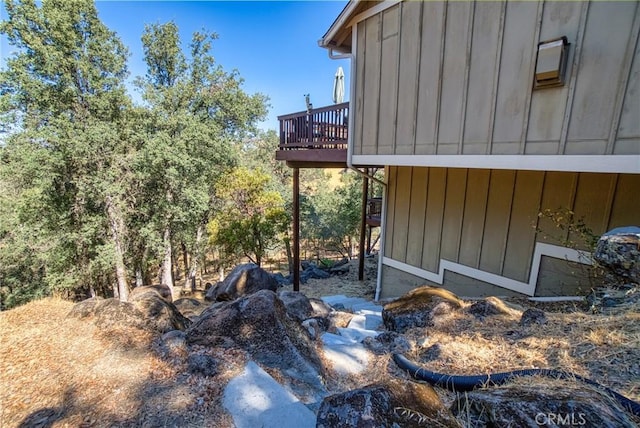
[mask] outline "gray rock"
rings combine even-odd
[[[191,298],[182,298],[175,301],[174,305],[182,314],[184,316],[188,318],[192,321],[195,321],[206,308],[199,300]]]
[[[331,312],[332,312],[332,308],[322,300],[317,298],[309,298],[309,301],[312,307],[313,311],[313,317],[328,317]]]
[[[81,319],[91,317],[95,315],[95,308],[103,299],[97,297],[95,298],[90,298],[82,301],[75,304],[67,315],[68,318],[74,318]]]
[[[468,392],[455,401],[452,407],[453,413],[470,421],[469,425],[475,427],[500,427],[577,426],[611,428],[636,426],[625,411],[613,400],[592,388],[577,383],[561,385],[554,383],[554,385],[544,384],[540,385],[530,384],[526,385],[514,384]]]
[[[633,227],[617,228],[610,231],[601,236],[599,240],[594,254],[594,258],[599,265],[612,274],[624,281],[625,280],[640,284],[640,227]]]
[[[288,313],[297,320],[301,322],[313,316],[313,308],[308,298],[303,294],[299,292],[282,290],[278,293],[278,297],[283,303]]]
[[[207,291],[205,298],[208,301],[225,301],[234,300],[240,297],[254,293],[260,290],[265,290],[277,291],[278,287],[278,282],[267,272],[254,264],[250,263],[236,266],[226,278],[224,281],[218,283]]]
[[[303,320],[302,325],[308,332],[310,338],[314,340],[319,340],[320,336],[323,331],[317,319],[313,318]]]
[[[124,302],[114,299],[96,300],[92,299],[76,304],[69,313],[68,317],[84,318],[91,317],[96,325],[102,328],[131,327],[163,333],[173,330],[184,330],[192,323],[177,310],[173,304],[165,300],[157,292],[149,291],[142,294],[138,294],[129,302]]]
[[[482,300],[472,304],[468,309],[468,312],[472,314],[478,318],[483,318],[487,316],[496,315],[502,314],[501,313],[498,308],[491,302],[487,300]]]
[[[535,308],[531,308],[524,311],[519,322],[520,326],[529,326],[533,324],[546,324],[547,318],[545,312],[539,309]]]
[[[188,351],[186,340],[186,335],[183,331],[177,330],[173,330],[162,335],[159,345],[159,349],[164,357],[182,359],[187,355]]]
[[[169,302],[172,302],[172,296],[170,288],[166,285],[162,284],[155,284],[157,285],[142,286],[136,287],[131,290],[129,294],[129,301],[135,300],[146,294],[150,293],[154,293]]]
[[[348,273],[350,270],[350,265],[348,264],[344,264],[340,265],[335,265],[328,271],[333,274],[342,275]]]
[[[363,344],[375,354],[380,355],[391,353],[398,353],[403,354],[411,349],[411,345],[404,336],[392,331],[385,331],[377,336],[364,339]]]
[[[127,302],[122,302],[117,299],[106,299],[95,307],[95,324],[102,328],[112,328],[118,326],[130,326],[138,328],[145,329],[150,326],[145,322],[144,317],[140,311],[131,303]]]
[[[231,302],[226,302],[214,310],[212,309],[203,312],[200,318],[187,332],[187,343],[208,346],[216,346],[220,341],[221,336],[232,339],[238,346],[247,351],[256,362],[279,371],[285,379],[290,379],[293,390],[300,381],[317,390],[325,390],[320,381],[321,363],[307,332],[298,321],[288,316],[285,306],[272,290],[261,290]]]
[[[433,324],[434,316],[444,315],[446,313],[463,307],[463,302],[456,296],[452,293],[442,288],[427,286],[423,286],[415,289],[395,300],[383,306],[382,316],[384,324],[387,329],[401,333],[411,328],[421,327],[425,327]]]
[[[290,275],[286,276],[279,272],[276,273],[272,274],[272,276],[277,282],[280,286],[289,285],[293,282]]]
[[[204,354],[190,354],[187,360],[188,368],[189,372],[193,374],[197,374],[208,377],[209,376],[215,376],[218,372],[218,367],[219,363],[216,359],[208,355]]]
[[[310,268],[300,273],[300,283],[306,284],[309,279],[328,279],[331,275],[327,272],[318,268]]]
[[[163,298],[158,294],[150,293],[146,293],[131,299],[131,303],[137,310],[141,312],[146,322],[152,329],[161,333],[165,333],[172,330],[184,330],[191,325],[191,321],[182,315],[178,309],[174,305]]]
[[[438,421],[438,427],[460,427],[444,406],[430,385],[390,380],[383,384],[374,384],[340,394],[329,396],[324,399],[318,412],[316,428],[378,428],[430,426],[430,422]]]

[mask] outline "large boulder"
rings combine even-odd
[[[640,284],[640,227],[632,227],[616,228],[602,235],[599,240],[594,254],[594,258],[601,267],[623,280],[629,281]]]
[[[278,283],[269,273],[252,263],[237,265],[225,279],[209,289],[206,294],[205,300],[210,301],[227,301],[234,300],[242,296],[254,293],[260,290],[265,290],[277,291],[278,287]]]
[[[453,413],[469,421],[469,425],[475,427],[503,427],[576,426],[610,428],[636,426],[624,409],[613,400],[593,388],[577,383],[569,385],[565,382],[548,380],[544,383],[523,385],[519,383],[468,392],[462,397],[454,402],[452,409]]]
[[[434,422],[440,427],[460,427],[451,414],[443,405],[435,391],[429,385],[395,380],[390,380],[382,384],[375,384],[343,393],[330,396],[324,399],[318,412],[316,427],[321,428],[341,427],[346,428],[369,428],[434,426]]]
[[[191,325],[191,321],[180,313],[180,311],[170,302],[158,294],[152,293],[146,293],[129,299],[137,310],[141,312],[146,324],[153,330],[164,333],[174,330],[184,330]]]
[[[314,310],[310,301],[303,293],[292,291],[283,290],[278,293],[278,297],[283,303],[288,313],[294,318],[301,322],[313,316],[314,314]]]
[[[200,318],[187,332],[187,343],[212,347],[221,342],[221,337],[230,338],[240,347],[248,352],[254,360],[264,366],[277,370],[286,378],[293,378],[290,387],[301,381],[319,390],[323,389],[320,380],[322,372],[320,360],[306,331],[298,321],[288,316],[285,306],[272,290],[261,290],[231,302],[215,304],[201,314]]]
[[[167,285],[161,284],[154,285],[144,286],[139,286],[132,289],[129,294],[129,301],[134,300],[140,296],[150,293],[154,293],[169,302],[172,302],[172,298],[171,289]]]
[[[96,325],[105,329],[124,327],[131,327],[163,333],[173,330],[184,330],[192,323],[186,318],[171,304],[154,292],[135,296],[132,302],[123,302],[113,298],[101,300],[90,299],[86,301],[80,302],[73,307],[67,316],[77,318],[93,318]]]
[[[188,318],[193,321],[197,320],[200,315],[207,307],[206,305],[202,304],[199,300],[191,298],[181,298],[172,303],[180,311],[182,315]]]
[[[409,329],[419,327],[424,327],[432,325],[434,317],[438,314],[449,311],[456,310],[464,306],[464,302],[454,294],[442,288],[427,286],[423,286],[415,289],[395,300],[383,306],[382,316],[384,324],[387,329],[401,333]]]

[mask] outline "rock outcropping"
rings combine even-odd
[[[594,254],[594,258],[601,267],[624,281],[629,281],[640,285],[640,227],[633,227],[615,228],[601,236],[599,240]]]
[[[278,288],[278,283],[269,273],[252,263],[251,263],[236,266],[227,277],[223,281],[219,282],[208,290],[205,297],[206,301],[227,301],[234,300],[245,295],[251,294],[264,289],[276,292]]]

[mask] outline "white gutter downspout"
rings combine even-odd
[[[370,179],[382,185],[383,189],[383,203],[381,215],[381,220],[379,246],[377,274],[375,295],[374,300],[378,301],[380,296],[382,283],[382,262],[384,255],[384,250],[386,219],[387,197],[386,193],[387,183],[367,174],[353,166],[352,160],[354,143],[353,139],[354,121],[355,114],[352,110],[349,115],[348,122],[347,161],[348,168],[357,172],[365,177]],[[352,53],[343,55],[335,55],[330,48],[329,53],[330,58],[349,58],[351,61],[350,74],[350,102],[355,104],[356,92],[356,69],[355,64],[356,60],[357,38],[357,23],[352,26]]]
[[[348,120],[348,127],[347,156],[346,161],[348,168],[355,171],[361,175],[378,183],[383,186],[383,204],[381,216],[381,226],[379,243],[380,249],[378,255],[378,265],[375,295],[374,299],[378,302],[381,291],[382,263],[384,255],[384,249],[387,201],[386,192],[387,183],[354,167],[352,162],[353,150],[353,145],[354,113],[350,112]],[[334,59],[351,59],[350,76],[350,103],[354,102],[356,94],[355,87],[356,73],[355,66],[357,42],[357,22],[352,27],[352,49],[351,53],[334,53],[333,48],[323,44],[321,39],[319,42],[319,46],[327,49],[329,58]]]

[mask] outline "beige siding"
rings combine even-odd
[[[449,168],[390,167],[388,171],[389,188],[387,204],[387,243],[384,256],[419,269],[438,274],[441,259],[522,282],[528,282],[536,243],[547,243],[563,246],[568,239],[572,248],[589,249],[584,237],[558,228],[555,222],[538,214],[546,210],[559,214],[568,211],[574,212],[574,220],[583,222],[596,236],[614,227],[640,224],[640,175],[473,169]],[[540,276],[546,295],[559,283],[569,284],[562,261],[543,260]],[[570,288],[563,291],[568,293],[577,291],[575,282]],[[471,278],[467,278],[466,283],[479,282]]]
[[[428,172],[429,181],[427,194],[429,203],[425,200],[425,222],[422,249],[422,261],[421,266],[426,269],[432,271],[437,271],[439,263],[441,251],[441,241],[443,228],[445,201],[447,178],[447,169],[441,168],[430,168]]]
[[[637,5],[633,2],[625,2],[614,5],[600,2],[589,3],[589,10],[582,48],[582,57],[580,61],[580,69],[577,78],[566,152],[568,154],[580,152],[580,141],[594,140],[592,150],[597,154],[604,154],[609,135],[611,124],[614,118],[614,108],[618,86],[624,73],[629,73],[619,67],[623,64]]]
[[[486,209],[489,186],[490,171],[485,169],[475,169],[468,172],[468,182],[465,201],[463,225],[461,233],[461,238],[459,262],[465,265],[478,268],[480,253],[482,244]]]
[[[400,41],[400,52],[399,79],[396,137],[395,154],[410,154],[414,152],[416,122],[417,93],[416,88],[418,84],[419,62],[419,53],[421,37],[422,2],[409,2],[402,9],[401,21],[403,30]]]
[[[538,216],[541,195],[543,190],[544,173],[536,171],[517,171],[511,209],[511,216],[506,244],[504,264],[502,275],[517,280],[526,281],[529,276],[532,256],[535,243],[535,226]],[[487,231],[490,235],[493,231]]]
[[[552,155],[563,154],[640,154],[640,82],[638,35],[640,28],[640,2],[633,2],[417,2],[407,1],[394,6],[357,24],[354,155],[511,154]],[[533,90],[532,85],[538,42],[566,35],[570,43],[566,84],[562,87]]]
[[[415,145],[415,154],[432,154],[436,152],[437,138],[437,126],[439,111],[441,72],[441,57],[444,51],[444,42],[443,31],[446,14],[446,4],[442,2],[424,2],[422,16],[422,31],[421,48],[419,54],[420,69],[418,87],[414,89],[418,96]]]
[[[442,68],[443,78],[440,99],[440,120],[438,134],[438,153],[448,154],[457,152],[460,139],[460,124],[463,119],[463,107],[465,92],[466,65],[467,65],[466,51],[468,43],[469,21],[473,4],[468,2],[454,2],[448,4],[445,31],[445,48]]]
[[[504,258],[506,249],[506,241],[508,236],[516,173],[511,170],[493,170],[490,177],[489,192],[485,219],[484,230],[491,231],[489,235],[483,236],[482,244],[480,250],[480,269],[489,272],[500,275],[502,274]]]
[[[412,239],[407,239],[407,253],[405,258],[405,262],[412,265],[421,265],[423,252],[423,244],[425,228],[426,208],[428,185],[428,178],[429,170],[425,168],[412,168],[411,190],[416,193],[411,198],[408,228],[409,233],[413,236]]]
[[[536,2],[508,2],[502,49],[502,54],[499,77],[498,95],[495,116],[495,125],[491,154],[513,154],[519,152],[524,121],[526,117],[528,96],[531,91],[532,73],[532,66],[535,61],[536,19],[540,5]]]
[[[613,154],[640,154],[640,56],[640,42],[636,42],[636,48],[623,104],[621,113],[620,124],[617,130],[616,140]]]
[[[356,111],[359,105],[362,110],[362,140],[361,144],[362,148],[362,154],[376,154],[378,141],[378,127],[379,95],[380,91],[381,37],[382,16],[378,15],[357,26],[361,29],[359,33],[364,33],[364,45],[358,45],[358,56],[364,63],[364,73],[362,85],[363,94],[356,94],[357,99],[361,99],[363,101],[356,106]],[[358,128],[358,122],[353,125]],[[357,112],[355,118],[359,118]],[[356,147],[360,144],[355,142]],[[356,64],[357,70],[360,66]]]
[[[381,69],[380,80],[380,100],[385,100],[379,104],[378,129],[378,139],[377,154],[393,154],[395,145],[396,123],[398,99],[399,73],[399,45],[400,9],[400,5],[387,10],[382,13]]]
[[[496,17],[500,17],[504,14],[507,3],[491,2],[481,2],[476,5],[473,29],[473,48],[471,52],[471,59],[464,132],[464,154],[484,154],[488,152],[488,144],[492,122],[492,108],[487,107],[495,105],[496,95],[494,80],[486,81],[487,76],[497,76],[496,71],[499,66],[503,17],[496,22]]]
[[[467,182],[467,169],[449,169],[447,172],[446,190],[444,202],[442,233],[442,238],[440,248],[441,258],[457,262],[459,253],[460,240],[462,225]]]

